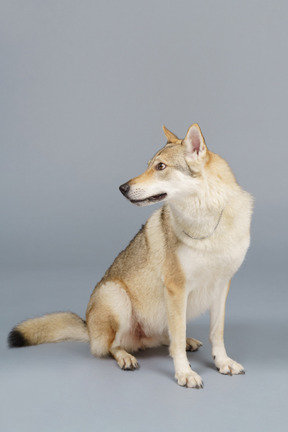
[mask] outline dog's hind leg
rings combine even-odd
[[[203,344],[199,340],[192,338],[186,338],[186,351],[194,352],[198,350]]]
[[[98,357],[105,356],[109,354],[116,360],[120,368],[126,370],[135,370],[138,366],[137,360],[123,348],[123,340],[127,342],[127,335],[131,334],[132,320],[132,306],[128,295],[121,283],[117,281],[110,281],[96,288],[91,298],[87,311],[87,323],[90,340],[90,345],[92,354]],[[133,345],[130,341],[129,345],[133,351]]]
[[[135,357],[128,353],[125,349],[118,345],[116,341],[117,337],[116,337],[110,349],[110,353],[117,362],[121,369],[126,370],[134,370],[140,367]]]

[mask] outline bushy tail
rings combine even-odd
[[[77,315],[70,312],[62,312],[60,313],[54,313],[45,315],[41,317],[29,319],[19,324],[13,328],[8,337],[8,343],[10,347],[20,347],[54,342],[69,341],[79,341],[88,342],[89,340],[86,322]]]

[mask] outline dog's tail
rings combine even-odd
[[[8,343],[11,348],[35,345],[46,343],[66,341],[79,341],[88,342],[89,340],[88,332],[86,322],[77,315],[71,312],[63,312],[57,313],[47,314],[43,316],[26,320],[14,327],[8,337]]]

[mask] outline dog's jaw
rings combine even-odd
[[[131,203],[136,205],[138,206],[142,206],[151,205],[158,202],[165,200],[167,196],[167,193],[162,193],[160,194],[155,195],[142,199],[134,199],[127,197],[130,201]]]

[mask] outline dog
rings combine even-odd
[[[49,314],[22,322],[12,329],[8,338],[9,347],[16,347],[71,340],[89,342],[92,354],[98,357],[112,355],[122,370],[133,370],[138,368],[138,362],[132,354],[138,350],[167,344],[175,367],[175,377],[179,385],[191,388],[203,388],[202,378],[189,366],[186,351],[195,351],[202,345],[200,341],[186,337],[186,322],[208,310],[210,311],[210,338],[214,363],[220,373],[232,375],[245,373],[243,366],[230,358],[226,352],[224,342],[224,326],[225,304],[232,277],[242,264],[250,243],[250,227],[253,204],[253,197],[239,186],[227,162],[216,154],[208,150],[199,124],[192,124],[183,141],[163,126],[168,143],[151,159],[145,172],[120,186],[121,193],[134,205],[143,206],[163,202],[163,206],[156,210],[125,249],[117,257],[93,291],[87,308],[86,321],[71,312]]]

